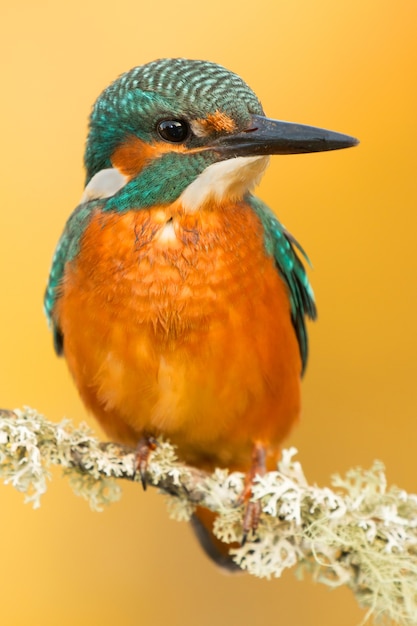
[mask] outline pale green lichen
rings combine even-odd
[[[105,505],[120,498],[121,489],[115,478],[122,475],[126,470],[127,465],[132,466],[133,459],[129,460],[128,456],[116,457],[107,450],[100,449],[100,444],[86,425],[82,425],[78,428],[73,427],[69,421],[65,420],[58,424],[51,423],[31,408],[24,411],[17,410],[9,417],[2,417],[0,421],[0,475],[6,484],[12,484],[17,490],[26,493],[25,501],[33,503],[34,508],[40,507],[40,498],[45,493],[50,475],[50,467],[54,465],[62,465],[70,478],[70,483],[76,493],[87,499],[93,509],[100,510]],[[78,452],[83,458],[84,466],[88,471],[83,470],[74,465],[74,455]]]
[[[370,470],[355,469],[349,471],[345,477],[335,476],[331,484],[337,491],[308,485],[299,464],[291,460],[295,450],[285,451],[278,471],[259,477],[253,490],[253,498],[261,501],[263,511],[269,514],[261,519],[257,542],[248,543],[232,552],[237,563],[254,575],[262,577],[279,577],[285,569],[297,564],[299,576],[306,571],[311,572],[317,580],[331,586],[348,585],[354,592],[361,605],[369,608],[369,614],[388,618],[400,624],[417,624],[417,497],[395,487],[388,489],[382,463],[376,462]],[[218,535],[227,541],[227,530],[223,530]]]
[[[167,511],[169,516],[172,520],[181,522],[185,521],[189,521],[196,507],[184,498],[180,498],[176,496],[165,495],[166,501]]]
[[[361,605],[368,609],[365,619],[371,616],[384,618],[405,626],[417,623],[417,498],[396,487],[388,488],[383,465],[377,461],[370,470],[352,469],[343,477],[334,475],[331,488],[309,485],[298,462],[294,460],[295,449],[284,450],[277,471],[256,478],[252,498],[261,502],[263,513],[256,536],[231,552],[236,562],[249,573],[264,578],[279,577],[286,568],[294,568],[298,577],[308,572],[318,581],[331,586],[347,585],[352,589]],[[110,444],[102,445],[86,426],[74,427],[67,421],[54,425],[31,409],[23,411],[0,412],[0,475],[4,481],[27,495],[25,499],[37,507],[46,490],[52,465],[62,465],[75,492],[87,499],[96,511],[120,497],[119,477],[137,481],[134,451]],[[150,458],[147,474],[149,482],[177,494],[166,496],[170,516],[178,520],[189,520],[197,503],[219,512],[214,527],[216,535],[227,543],[241,542],[243,510],[239,498],[243,488],[243,475],[220,470],[209,476],[183,465],[177,460],[174,448],[168,442],[160,441]]]

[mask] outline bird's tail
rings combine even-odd
[[[209,510],[198,506],[191,519],[191,525],[200,544],[207,556],[223,569],[233,573],[242,572],[241,568],[235,563],[229,553],[230,548],[239,547],[239,544],[227,544],[219,540],[213,533],[213,524],[216,517],[216,514]]]

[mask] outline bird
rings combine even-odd
[[[209,472],[218,467],[245,473],[243,532],[256,532],[260,510],[249,499],[254,478],[276,467],[282,444],[300,416],[300,383],[308,358],[307,318],[316,319],[316,304],[305,266],[307,255],[266,204],[252,193],[268,165],[270,156],[335,150],[355,146],[358,140],[350,136],[310,126],[267,118],[258,97],[238,75],[210,61],[170,58],[153,61],[127,71],[105,88],[92,107],[84,159],[87,180],[80,202],[67,221],[54,255],[43,303],[57,354],[64,356],[84,404],[112,440],[137,447],[139,458],[145,463],[156,438],[163,436],[176,446],[181,461]],[[192,518],[193,529],[206,554],[218,565],[228,571],[238,570],[226,545],[213,535],[214,513],[199,507]]]

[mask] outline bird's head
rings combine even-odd
[[[185,207],[193,211],[208,199],[221,200],[224,196],[242,197],[257,181],[264,171],[269,155],[331,150],[355,145],[356,140],[348,136],[308,126],[267,119],[258,98],[240,77],[215,63],[182,59],[162,59],[135,68],[121,76],[102,92],[93,108],[85,155],[87,182],[84,199],[107,198],[106,208],[120,210],[134,206],[143,207],[172,202],[181,196]]]

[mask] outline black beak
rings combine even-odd
[[[335,150],[355,146],[360,142],[351,136],[311,126],[274,120],[253,114],[250,126],[240,133],[223,136],[211,144],[210,148],[218,152],[226,158],[242,156],[251,156],[306,153]]]

